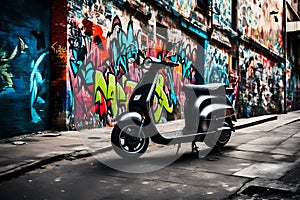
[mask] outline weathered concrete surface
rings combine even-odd
[[[217,199],[224,198],[239,192],[245,183],[251,182],[259,178],[263,180],[267,179],[276,181],[292,168],[299,160],[299,143],[300,135],[299,129],[300,123],[295,123],[295,126],[283,126],[300,119],[300,112],[293,112],[286,115],[278,115],[277,120],[270,121],[254,126],[242,129],[238,129],[232,136],[232,138],[222,153],[216,153],[203,159],[196,158],[192,159],[188,157],[187,159],[182,158],[165,168],[152,173],[130,174],[113,170],[112,176],[116,178],[118,183],[122,185],[121,192],[123,194],[136,190],[137,185],[126,185],[126,181],[131,177],[136,178],[137,184],[151,186],[157,192],[156,196],[168,194],[168,198],[177,197],[185,197],[190,199],[201,198]],[[41,134],[20,138],[13,138],[9,141],[0,142],[0,178],[8,179],[14,176],[19,175],[48,163],[66,158],[71,160],[76,158],[94,155],[94,159],[98,155],[105,156],[105,159],[112,159],[110,156],[111,149],[110,138],[111,128],[98,129],[70,132],[62,132],[60,136],[56,137],[45,137]],[[143,193],[147,192],[150,188],[143,188],[136,193],[135,198],[142,197],[144,198]],[[21,140],[27,142],[27,144],[21,145],[12,145],[10,142],[16,140]],[[158,156],[158,159],[166,159],[165,154],[150,153],[151,156]],[[165,130],[169,126],[175,128],[174,122],[163,124]],[[255,119],[242,119],[237,123],[242,124]],[[159,148],[161,148],[155,145],[151,145],[150,150]],[[110,177],[105,177],[106,184],[110,183]],[[133,166],[135,163],[129,163],[128,167]],[[108,187],[104,187],[109,191],[114,192]],[[96,171],[90,171],[91,175]],[[169,152],[163,152],[167,155]]]
[[[293,164],[294,163],[286,163],[283,162],[279,163],[256,163],[239,171],[233,174],[236,176],[246,177],[251,178],[258,178],[256,177],[265,178],[271,178],[276,180],[277,179],[284,175],[284,174],[292,168]]]

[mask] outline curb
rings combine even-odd
[[[0,174],[0,183],[9,179],[17,177],[27,172],[31,171],[40,167],[43,165],[49,164],[62,159],[63,155],[57,155],[51,157],[36,161],[26,164],[18,166],[18,167],[8,170]]]
[[[273,116],[271,117],[270,117],[263,119],[252,122],[247,123],[240,125],[235,126],[235,129],[241,129],[252,126],[264,123],[270,121],[277,120],[278,118],[278,116]]]
[[[16,177],[20,176],[25,173],[42,167],[43,165],[47,165],[61,160],[70,160],[70,161],[82,158],[90,157],[94,154],[96,154],[108,151],[109,150],[113,148],[111,147],[105,147],[103,148],[91,153],[87,150],[79,150],[68,153],[51,156],[43,159],[24,164],[12,169],[10,169],[0,174],[0,183]]]

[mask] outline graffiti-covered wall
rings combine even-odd
[[[45,0],[39,1],[31,0],[25,1],[22,0],[16,1],[5,0],[1,2],[0,11],[1,20],[0,31],[0,116],[0,138],[16,135],[25,132],[32,132],[46,128],[48,124],[49,98],[49,73],[50,69],[49,58],[49,46],[47,41],[49,40],[50,26],[49,24],[50,16],[49,2]]]
[[[213,18],[214,22],[213,23],[221,26],[222,27],[232,27],[232,7],[231,0],[214,0],[213,3]]]
[[[283,113],[284,93],[284,86],[283,73],[284,65],[271,59],[266,57],[261,54],[257,53],[242,45],[240,47],[240,81],[240,91],[239,95],[240,101],[239,100],[240,106],[239,114],[243,117],[249,117],[273,113]]]
[[[229,84],[228,79],[229,71],[231,67],[231,63],[229,54],[223,50],[216,47],[212,45],[208,45],[206,49],[206,60],[204,68],[204,76],[205,84],[212,83],[223,83],[227,85]]]
[[[253,1],[245,0],[238,0],[238,22],[238,29],[242,35],[242,37],[249,38],[253,39],[260,44],[268,48],[276,54],[283,55],[283,38],[282,31],[283,7],[283,0],[257,0]]]
[[[239,96],[239,108],[238,112],[240,117],[249,117],[273,113],[281,113],[295,109],[299,103],[299,99],[297,93],[298,89],[299,73],[293,65],[288,60],[286,66],[284,63],[284,51],[283,16],[284,10],[283,1],[279,0],[273,0],[269,1],[263,0],[250,1],[242,0],[237,1],[237,27],[242,43],[239,49]]]
[[[287,111],[298,110],[300,109],[300,103],[299,105],[300,99],[300,92],[299,94],[300,88],[300,73],[296,66],[289,62],[288,62],[286,70],[286,107]]]
[[[123,10],[111,2],[107,2],[102,4],[98,1],[88,4],[78,1],[70,1],[68,17],[68,42],[67,46],[68,60],[67,91],[68,103],[67,107],[68,129],[77,129],[90,127],[113,126],[115,117],[127,110],[127,105],[130,95],[143,75],[143,71],[137,68],[148,55],[163,60],[168,59],[180,64],[177,68],[162,70],[159,77],[159,83],[156,89],[156,96],[154,106],[154,117],[157,122],[172,119],[180,118],[183,102],[181,87],[183,82],[197,83],[196,65],[198,61],[197,57],[200,46],[193,38],[182,32],[172,20],[164,16],[161,20],[156,19],[158,12],[149,5],[141,7],[135,18],[130,11],[134,5],[129,2],[121,6],[128,8]],[[138,19],[138,15],[143,17]]]
[[[156,1],[132,0],[71,0],[67,1],[27,0],[5,1],[1,4],[0,41],[0,138],[51,128],[68,130],[108,126],[113,126],[115,117],[126,111],[129,97],[145,73],[138,67],[147,56],[179,63],[178,67],[161,70],[154,100],[153,111],[156,122],[181,118],[183,108],[184,96],[181,91],[182,83],[203,84],[218,82],[231,86],[234,90],[230,97],[237,111],[239,117],[249,117],[266,114],[282,112],[284,105],[284,86],[286,90],[287,110],[298,109],[300,94],[294,91],[299,91],[299,70],[289,62],[284,71],[283,58],[283,37],[282,33],[283,17],[282,1],[278,0],[267,1],[263,0],[250,1],[212,0],[160,0]]]
[[[238,88],[238,74],[237,70],[233,69],[232,64],[233,66],[232,56],[225,49],[219,48],[213,45],[209,44],[206,46],[205,53],[204,76],[204,84],[215,83],[222,83],[233,89],[232,94],[228,94],[229,99],[230,99],[233,104],[234,108],[236,105],[236,100]]]

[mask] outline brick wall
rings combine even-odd
[[[49,3],[45,0],[5,0],[1,1],[0,12],[1,21],[0,26],[0,101],[0,138],[10,137],[16,135],[43,130],[48,128],[50,93],[49,94],[50,80],[49,37],[50,29],[49,23],[50,17]]]

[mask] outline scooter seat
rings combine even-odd
[[[211,83],[209,84],[203,85],[199,85],[187,84],[183,85],[182,90],[186,93],[194,92],[197,95],[209,95],[222,94],[226,94],[226,92],[225,85],[221,83]]]

